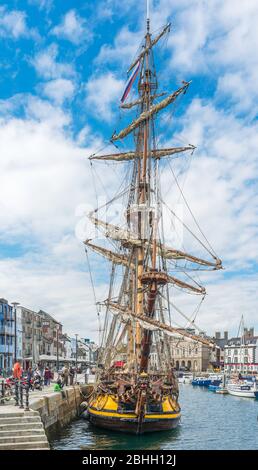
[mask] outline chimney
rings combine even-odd
[[[228,340],[228,331],[224,331],[224,338],[227,342]]]
[[[215,339],[220,339],[221,335],[220,332],[215,332]]]

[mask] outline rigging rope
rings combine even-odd
[[[208,240],[201,228],[189,205],[178,182],[178,181],[171,166],[171,162],[169,161],[168,163],[177,186],[184,201],[197,227],[207,243],[210,248],[213,252],[216,257],[218,258],[218,257],[215,251]]]
[[[214,259],[217,259],[216,253],[209,250],[205,245],[192,231],[176,214],[166,203],[162,198],[162,202],[168,209],[172,214],[173,216],[177,218],[177,219],[189,232],[203,247]]]
[[[85,246],[86,260],[87,258],[88,267],[90,278],[92,288],[94,299],[95,304],[96,308],[97,315],[99,327],[99,344],[101,343],[100,339],[101,329],[100,314],[99,309],[97,304],[97,300],[94,285],[92,275],[90,263],[89,259],[88,252],[87,248]]]

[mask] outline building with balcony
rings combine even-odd
[[[14,357],[14,321],[13,308],[6,299],[0,297],[0,371],[4,370],[9,373],[12,370]]]
[[[17,313],[17,346],[20,342],[20,336],[22,336],[22,343],[21,354],[23,361],[23,367],[26,371],[31,365],[33,367],[39,363],[40,357],[42,353],[43,348],[42,327],[42,323],[41,318],[38,313],[34,311],[22,306],[18,306],[16,309]],[[20,333],[20,324],[21,326],[22,333]],[[19,357],[20,351],[18,354],[18,359]]]
[[[234,372],[253,373],[252,372],[258,373],[258,337],[254,333],[254,328],[246,329],[245,327],[243,337],[234,337],[230,339],[227,343],[224,348],[224,367],[225,371],[229,373]]]
[[[41,320],[42,346],[42,350],[41,354],[39,358],[40,362],[48,366],[56,366],[58,362],[64,361],[65,357],[65,348],[63,339],[62,324],[56,320],[48,313],[42,310],[39,310],[38,314]]]

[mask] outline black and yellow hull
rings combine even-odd
[[[142,434],[148,432],[165,431],[173,429],[178,426],[180,419],[180,408],[178,404],[168,397],[162,404],[162,412],[154,412],[148,413],[147,411],[141,419],[133,412],[122,412],[118,411],[118,407],[115,398],[109,395],[101,398],[99,397],[91,402],[88,408],[88,415],[89,421],[94,425],[106,429],[115,431],[132,433],[137,434]]]

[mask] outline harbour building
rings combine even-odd
[[[12,370],[14,355],[14,321],[13,308],[6,299],[0,297],[0,370],[4,370],[9,372]]]
[[[224,359],[225,363],[224,368],[226,372],[242,372],[247,373],[258,372],[258,337],[254,333],[254,328],[249,328],[251,329],[244,328],[244,332],[243,336],[239,337],[234,337],[230,339],[224,348]]]
[[[199,372],[206,371],[210,366],[212,358],[211,357],[212,352],[210,348],[203,344],[198,344],[194,341],[184,340],[176,341],[171,341],[171,353],[175,369],[178,370],[182,369],[182,370],[186,369],[193,372]]]
[[[218,367],[219,358],[218,360],[219,347],[213,351],[212,348],[207,345],[188,339],[169,338],[169,346],[171,358],[171,363],[176,370],[187,370],[193,372],[204,372],[208,369]],[[150,365],[153,370],[157,370],[166,350],[164,342],[160,342],[159,349],[152,347],[150,357]],[[194,334],[196,332],[192,329],[187,329],[186,332]],[[203,332],[202,336],[206,336]]]

